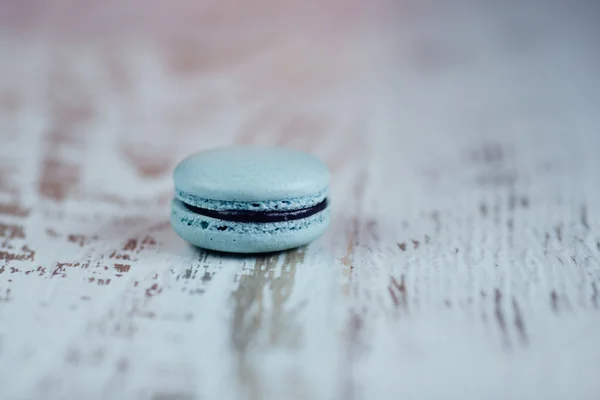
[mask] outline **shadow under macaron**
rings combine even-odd
[[[206,258],[211,257],[228,260],[239,260],[244,261],[249,259],[258,258],[265,258],[274,257],[304,250],[309,246],[305,245],[285,250],[270,252],[247,253],[243,253],[220,251],[212,250],[203,248],[190,244],[188,244],[190,248],[194,249],[196,251],[200,254],[204,254]]]

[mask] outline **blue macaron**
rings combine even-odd
[[[174,170],[175,199],[171,203],[171,223],[174,230],[181,238],[198,247],[218,251],[238,253],[255,253],[279,251],[306,245],[323,234],[330,222],[329,191],[329,172],[326,166],[312,155],[284,148],[245,146],[236,146],[200,152],[185,159]]]

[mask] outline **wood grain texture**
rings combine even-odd
[[[342,3],[240,2],[155,2],[140,8],[140,2],[1,1],[0,72],[0,399],[150,399],[154,400],[231,399],[598,399],[600,392],[600,164],[600,67],[598,7],[594,2],[383,1]],[[234,143],[274,144],[311,151],[332,168],[333,224],[324,237],[302,249],[255,257],[230,256],[191,248],[171,232],[167,207],[172,194],[171,171],[178,160],[194,151]]]

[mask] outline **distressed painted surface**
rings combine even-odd
[[[235,4],[173,2],[169,19],[161,9],[140,7],[139,2],[1,2],[0,80],[0,398],[5,399],[416,399],[596,399],[600,397],[600,166],[600,94],[597,7],[594,2],[496,4],[492,2],[420,3],[351,3],[337,19],[340,1],[319,8],[320,20],[309,7],[279,7],[267,1]],[[326,236],[308,247],[281,254],[252,257],[227,256],[193,249],[177,238],[168,225],[168,202],[172,194],[170,173],[176,161],[193,151],[231,143],[279,144],[313,152],[329,164],[333,174],[334,223]]]

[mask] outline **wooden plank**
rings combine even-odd
[[[592,1],[498,4],[491,2],[343,2],[292,4],[288,2],[172,2],[140,5],[140,1],[83,3],[57,0],[30,7],[25,3],[1,3],[0,15],[7,19],[0,41],[0,106],[0,399],[395,399],[400,397],[434,399],[594,399],[600,397],[600,348],[598,343],[600,295],[599,136],[600,96],[597,7]],[[168,224],[168,204],[172,194],[171,171],[178,160],[194,151],[232,143],[281,145],[313,152],[332,168],[333,224],[325,236],[309,246],[281,254],[252,257],[225,255],[195,249],[180,241]]]

